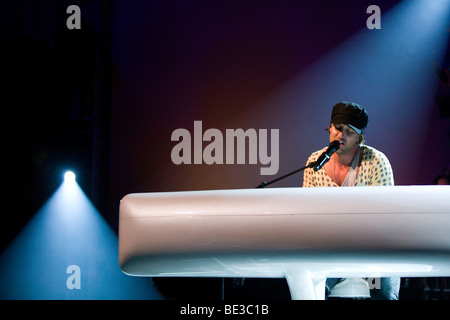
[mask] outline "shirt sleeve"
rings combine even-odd
[[[313,181],[313,172],[312,174],[313,169],[309,168],[304,170],[303,180],[303,184],[302,187],[315,187],[315,185]]]
[[[388,159],[382,152],[376,151],[374,154],[372,173],[372,176],[368,185],[371,186],[394,186],[394,178],[392,168]]]
[[[316,186],[314,180],[314,172],[312,168],[308,168],[303,171],[303,183],[302,187],[314,187]],[[306,165],[310,164],[311,162],[315,162],[317,157],[315,152],[307,159]]]

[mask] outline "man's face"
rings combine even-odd
[[[337,140],[341,143],[340,148],[337,152],[339,154],[344,154],[354,150],[358,146],[359,142],[359,135],[351,128],[347,125],[343,124],[334,124],[332,123],[330,127],[330,142]]]

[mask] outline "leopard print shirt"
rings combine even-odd
[[[371,147],[363,145],[361,146],[362,152],[360,157],[359,170],[355,185],[356,186],[394,186],[394,178],[392,169],[388,158],[381,152]],[[303,187],[339,187],[327,174],[323,166],[321,169],[316,172],[311,168],[305,169],[303,179]],[[307,159],[307,164],[317,161],[317,159],[327,148],[315,152]]]

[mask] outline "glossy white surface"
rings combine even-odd
[[[286,277],[290,288],[292,299],[323,299],[325,278],[329,277],[450,276],[450,186],[397,186],[391,187],[311,188],[276,188],[129,194],[122,199],[120,206],[119,241],[119,264],[126,274],[137,276],[250,277]]]

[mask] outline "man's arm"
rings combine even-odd
[[[374,151],[374,155],[372,173],[372,177],[371,181],[369,185],[372,186],[394,186],[394,177],[392,168],[388,159],[383,153],[378,151]]]

